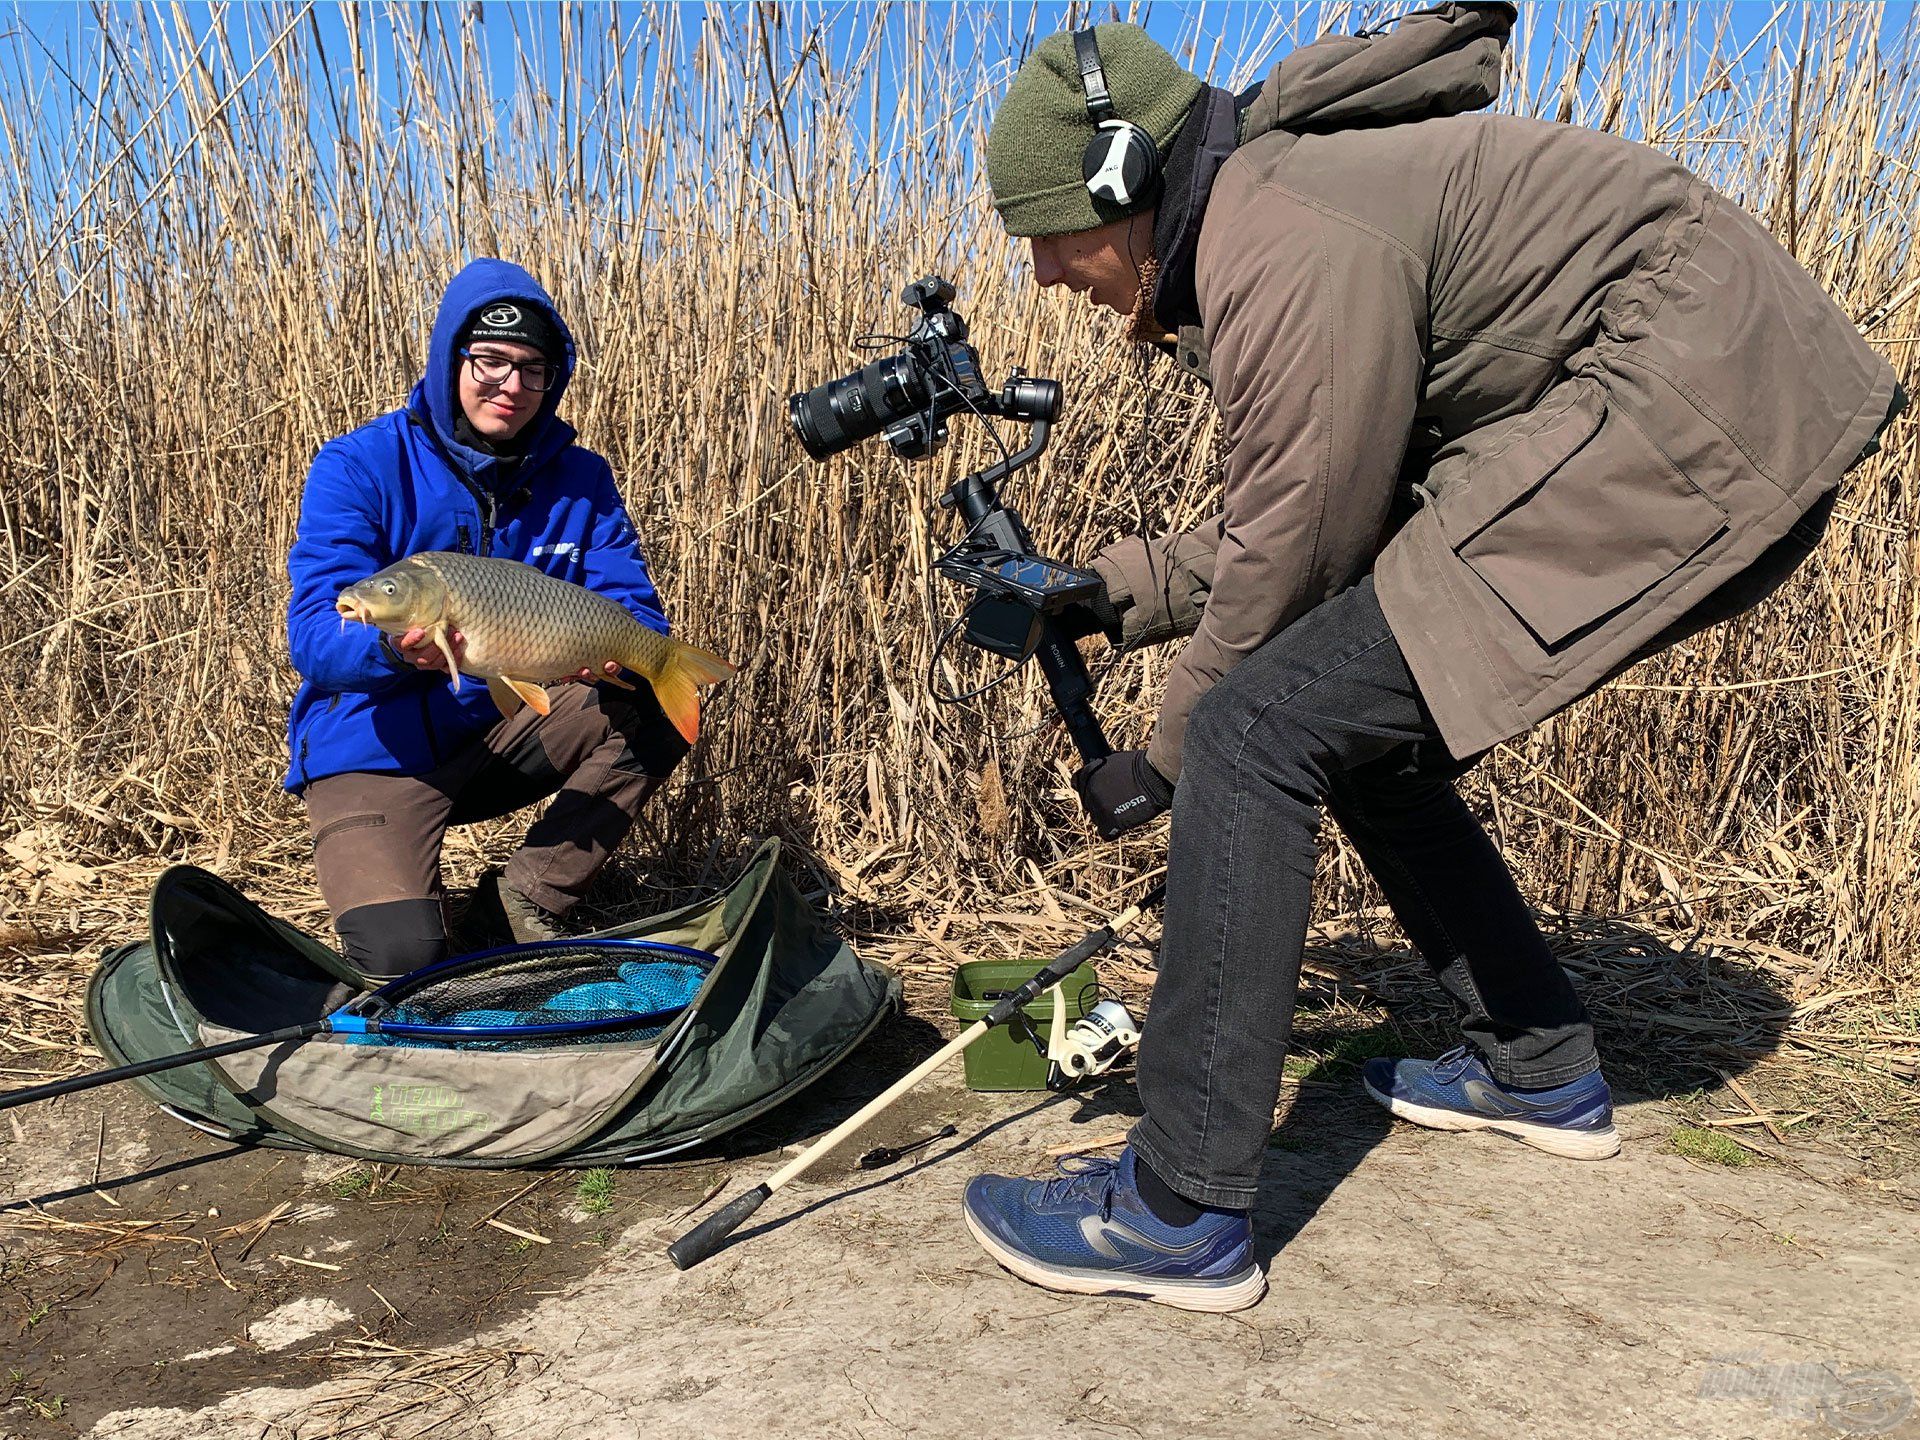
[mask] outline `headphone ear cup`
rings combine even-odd
[[[1119,207],[1131,209],[1148,197],[1158,177],[1158,152],[1150,137],[1138,126],[1123,120],[1101,121],[1083,153],[1083,180],[1091,196]]]

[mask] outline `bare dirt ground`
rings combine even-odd
[[[957,1215],[965,1179],[982,1169],[1044,1174],[1052,1148],[1116,1134],[1133,1102],[1124,1080],[1082,1096],[983,1096],[940,1076],[824,1168],[779,1194],[731,1247],[692,1273],[675,1273],[660,1249],[704,1200],[754,1184],[787,1146],[833,1122],[934,1041],[930,1024],[899,1025],[774,1125],[709,1158],[617,1174],[604,1212],[571,1174],[482,1173],[388,1169],[268,1151],[237,1152],[155,1114],[133,1093],[86,1095],[24,1112],[0,1148],[0,1247],[0,1433],[29,1437],[396,1437],[1056,1435],[1139,1436],[1920,1436],[1920,1197],[1900,1153],[1826,1139],[1756,1142],[1774,1157],[1732,1169],[1675,1152],[1675,1122],[1700,1116],[1699,1098],[1623,1097],[1621,1158],[1583,1166],[1488,1136],[1448,1136],[1393,1123],[1359,1092],[1355,1067],[1338,1059],[1292,1068],[1257,1226],[1273,1289],[1261,1306],[1232,1318],[1053,1295],[1012,1280],[977,1250]],[[852,1162],[867,1145],[916,1139],[952,1121],[960,1134],[886,1170],[863,1173]]]

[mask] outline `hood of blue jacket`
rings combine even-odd
[[[484,482],[493,470],[493,458],[459,443],[454,425],[461,412],[457,395],[460,339],[472,317],[479,311],[507,300],[539,309],[550,321],[564,340],[559,379],[545,395],[541,407],[523,434],[523,453],[529,466],[537,464],[572,441],[575,432],[557,419],[557,409],[574,373],[576,354],[573,338],[548,294],[526,270],[508,261],[488,258],[471,261],[450,282],[439,305],[431,335],[425,376],[414,388],[407,408],[430,431],[451,460],[472,478]]]

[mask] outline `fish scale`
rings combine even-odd
[[[425,552],[405,562],[421,565],[439,576],[447,590],[449,622],[466,636],[467,656],[477,675],[492,671],[548,681],[614,660],[639,673],[650,674],[666,663],[668,639],[643,624],[616,601],[523,564],[450,552]]]

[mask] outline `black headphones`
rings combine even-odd
[[[1127,211],[1137,210],[1152,195],[1158,184],[1160,165],[1156,144],[1143,128],[1118,116],[1109,93],[1092,26],[1072,32],[1089,117],[1096,129],[1084,152],[1082,160],[1083,180],[1090,195]]]

